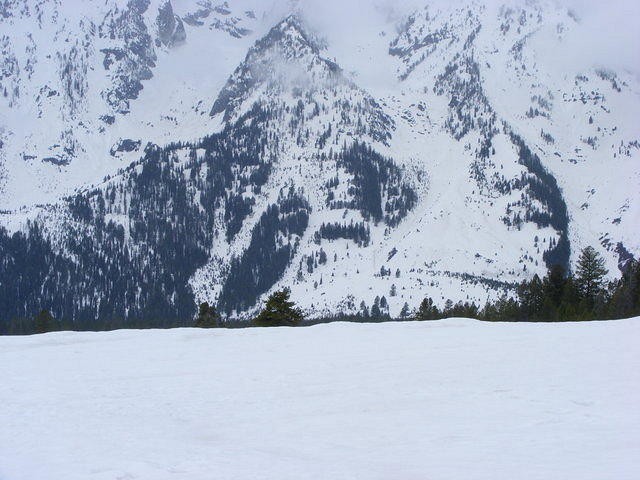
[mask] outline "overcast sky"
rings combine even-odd
[[[562,49],[546,52],[557,57],[558,61],[569,61],[585,68],[596,66],[620,68],[640,73],[640,0],[555,0],[560,7],[574,10],[582,20],[579,28],[572,29],[567,35]],[[297,0],[301,8],[311,22],[316,24],[320,32],[330,30],[335,35],[340,34],[351,37],[378,27],[383,19],[395,20],[419,6],[436,3],[450,3],[456,0]],[[484,0],[494,6],[506,3],[499,0]],[[281,0],[287,4],[293,0]]]
[[[602,65],[633,70],[636,74],[640,73],[640,0],[566,0],[567,4],[578,12],[581,18],[581,29],[574,31],[567,39],[568,48],[577,55],[583,57],[585,62],[592,61]]]

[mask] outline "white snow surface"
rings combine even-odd
[[[0,337],[0,480],[230,479],[582,479],[633,479],[640,474],[640,354],[640,318],[619,321],[551,324],[486,323],[465,319],[407,323],[363,324],[338,323],[304,328],[221,330],[118,331],[107,333],[56,333],[27,337]]]

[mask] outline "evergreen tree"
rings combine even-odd
[[[416,320],[433,320],[441,318],[440,313],[438,309],[434,304],[433,300],[429,297],[426,297],[421,303],[416,316]]]
[[[213,328],[219,326],[220,321],[220,317],[215,308],[216,307],[210,306],[207,302],[203,302],[205,303],[200,304],[197,319],[196,317],[195,327],[200,328]]]
[[[529,321],[540,320],[544,300],[543,283],[536,273],[530,282],[523,281],[518,288],[518,294],[521,308],[524,319]]]
[[[546,298],[548,298],[555,307],[559,307],[562,301],[566,282],[566,269],[561,265],[553,265],[548,271],[547,277],[544,280],[544,294]]]
[[[382,296],[380,299],[380,303],[379,303],[381,311],[385,312],[388,311],[388,304],[387,300],[385,296]]]
[[[571,275],[566,280],[563,291],[563,295],[559,310],[559,319],[565,321],[575,321],[585,319],[585,314],[583,306],[580,303],[580,295],[575,280]]]
[[[628,280],[628,289],[629,293],[631,310],[635,313],[640,313],[640,261],[635,261],[632,263],[632,267],[628,272],[629,275]]]
[[[585,301],[588,308],[592,308],[595,302],[597,295],[602,291],[605,276],[609,273],[605,266],[605,261],[596,251],[593,247],[589,246],[582,250],[578,262],[576,272],[576,281],[580,294]]]
[[[360,305],[360,314],[362,318],[367,319],[370,317],[369,312],[369,310],[364,300],[363,300]]]
[[[379,296],[375,296],[374,302],[371,308],[371,317],[374,319],[379,320],[382,315],[380,307],[380,300]]]
[[[35,318],[35,325],[36,333],[44,333],[53,331],[55,328],[55,322],[53,317],[49,311],[44,309],[38,313]]]
[[[495,307],[495,320],[500,321],[511,321],[522,320],[520,313],[520,308],[518,303],[514,299],[503,296],[496,302]]]
[[[622,278],[613,283],[608,314],[609,318],[621,318],[638,315],[640,314],[640,262],[632,260],[625,267]]]
[[[405,302],[402,308],[400,313],[400,317],[401,319],[405,319],[409,318],[410,314],[410,310],[409,306],[407,302]]]
[[[304,318],[302,311],[295,307],[295,303],[290,300],[290,291],[288,288],[272,293],[267,300],[264,308],[260,313],[253,321],[254,325],[263,327],[272,326],[295,326],[300,324]]]

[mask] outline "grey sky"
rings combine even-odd
[[[581,19],[580,25],[568,34],[561,50],[551,51],[548,54],[557,56],[559,61],[567,61],[585,68],[595,66],[602,67],[621,68],[640,73],[640,0],[540,0],[544,3],[554,3],[562,8],[573,9]],[[451,4],[451,0],[298,0],[299,5],[309,19],[322,31],[332,29],[334,34],[341,32],[345,35],[357,35],[380,25],[382,19],[388,18],[392,21],[416,8],[429,4],[440,3]],[[514,3],[519,0],[484,0],[493,6],[509,3]]]
[[[628,69],[640,74],[640,2],[636,0],[569,0],[567,3],[578,12],[581,18],[581,28],[567,39],[573,53],[586,61],[591,60],[601,65]]]

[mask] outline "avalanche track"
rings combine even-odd
[[[286,479],[485,479],[508,478],[535,479],[632,479],[640,473],[640,377],[640,318],[619,321],[553,324],[491,324],[462,319],[417,323],[333,324],[304,328],[221,330],[118,331],[109,333],[55,333],[37,336],[0,338],[0,480],[230,479],[269,478]]]

